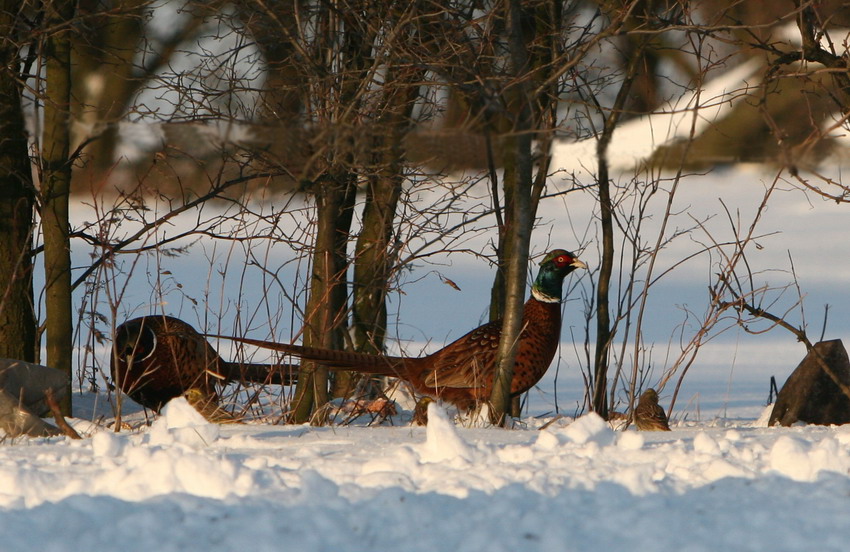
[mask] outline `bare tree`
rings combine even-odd
[[[71,56],[70,24],[74,16],[74,2],[70,0],[57,0],[46,5],[45,22],[55,30],[47,37],[44,47],[45,66],[44,126],[41,138],[41,177],[40,210],[44,240],[47,354],[48,365],[67,373],[69,382],[72,378],[72,348],[73,338],[70,247],[68,208],[71,176],[70,130]],[[71,411],[71,398],[70,393],[62,405],[63,414],[69,415]]]
[[[0,4],[0,89],[0,199],[0,285],[0,357],[23,359],[32,362],[36,355],[36,320],[33,302],[32,258],[33,218],[35,197],[30,168],[28,147],[21,102],[22,98],[20,44],[15,40],[23,37],[22,6],[16,0],[6,0]]]

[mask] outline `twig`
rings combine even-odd
[[[72,439],[82,439],[78,432],[66,421],[56,400],[52,388],[47,388],[45,391],[45,399],[54,417],[57,426],[64,434]]]
[[[823,341],[825,334],[827,326],[828,319],[828,315],[830,308],[830,304],[825,304],[824,309],[824,313],[822,329],[820,336],[819,341]]]
[[[559,420],[564,418],[565,416],[561,414],[558,414],[539,428],[537,430],[542,431],[546,429]]]
[[[767,319],[773,322],[774,324],[784,328],[794,334],[798,341],[804,343],[807,349],[811,349],[812,345],[804,330],[796,327],[779,317],[759,307],[755,307],[746,302],[742,297],[736,297],[735,301],[722,301],[718,303],[719,310],[724,310],[731,307],[739,311],[745,311],[754,317]],[[730,293],[735,293],[729,289]]]
[[[744,310],[753,316],[767,319],[788,330],[796,336],[798,340],[806,346],[807,351],[841,391],[850,399],[850,387],[845,383],[825,360],[823,356],[810,341],[803,329],[794,327],[783,319],[763,309],[749,305],[742,297],[736,297],[735,301],[720,303],[720,308],[723,309],[730,307],[740,310]],[[735,296],[733,290],[728,290]]]

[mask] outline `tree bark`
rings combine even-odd
[[[44,104],[44,127],[42,139],[42,202],[41,213],[44,243],[47,351],[47,364],[66,373],[70,382],[72,375],[72,343],[73,337],[70,248],[68,207],[71,175],[71,163],[69,157],[69,141],[70,133],[69,114],[71,82],[71,51],[67,25],[74,15],[74,2],[67,0],[57,0],[47,5],[47,26],[59,29],[47,38],[45,54],[46,62],[46,98]],[[60,405],[65,416],[71,414],[71,398],[70,393]]]
[[[362,227],[356,243],[353,288],[352,326],[355,350],[360,352],[383,353],[387,327],[387,308],[386,303],[390,277],[394,268],[391,243],[396,210],[405,176],[403,166],[403,139],[411,124],[410,118],[418,93],[418,83],[424,77],[421,70],[393,71],[386,81],[393,84],[384,95],[385,109],[378,121],[378,135],[374,157],[377,168],[376,174],[368,176]],[[335,390],[337,397],[349,390],[340,386]]]
[[[18,82],[18,47],[13,41],[16,34],[15,10],[19,0],[1,0],[0,5],[0,357],[24,360],[34,363],[36,354],[36,318],[33,306],[32,247],[34,192],[27,138],[21,106],[21,92]]]
[[[87,17],[87,23],[79,33],[72,37],[73,47],[73,100],[71,107],[74,118],[84,124],[76,126],[86,130],[71,133],[71,147],[75,148],[94,134],[97,138],[85,147],[83,157],[86,161],[87,173],[91,183],[102,181],[104,173],[111,168],[115,160],[115,149],[118,142],[118,122],[126,113],[138,89],[150,80],[137,74],[136,57],[144,35],[144,12],[147,2],[143,0],[111,0],[108,13],[104,13],[103,3],[80,2],[79,15]],[[155,55],[146,55],[145,60],[148,64]],[[177,33],[181,38],[185,38],[184,33]]]
[[[355,180],[351,174],[341,174],[335,178],[325,177],[317,184],[319,188],[316,192],[317,214],[317,229],[310,289],[305,318],[303,341],[304,346],[339,349],[343,343],[340,328],[344,328],[346,308],[346,250],[356,191]],[[328,400],[328,373],[326,368],[313,362],[301,362],[291,418],[294,423],[314,422],[320,424],[325,421],[314,416]]]
[[[494,424],[503,425],[511,408],[511,384],[513,377],[516,346],[521,330],[531,232],[533,220],[531,213],[532,171],[532,109],[528,82],[523,76],[528,69],[528,56],[521,24],[522,8],[520,0],[510,0],[507,5],[508,44],[512,74],[519,79],[514,128],[513,153],[516,169],[505,175],[504,188],[514,190],[512,201],[511,223],[506,226],[506,244],[505,297],[505,309],[491,397],[491,418]],[[509,174],[513,181],[508,183]]]
[[[614,262],[614,243],[613,202],[611,197],[607,156],[607,151],[615,129],[626,106],[631,88],[638,73],[639,64],[645,52],[646,39],[639,41],[634,49],[630,50],[631,58],[622,83],[610,112],[605,120],[605,124],[597,145],[598,172],[597,179],[600,209],[600,219],[602,234],[602,246],[600,270],[597,283],[596,306],[597,331],[594,361],[594,376],[591,409],[604,419],[608,420],[609,408],[607,395],[608,387],[609,352],[613,336],[610,319],[610,281],[613,274]],[[630,404],[634,404],[634,383],[633,381]]]
[[[608,140],[604,139],[599,141],[598,154],[599,160],[597,177],[600,209],[600,220],[602,235],[602,253],[596,293],[596,342],[594,360],[594,372],[592,404],[592,410],[604,419],[608,419],[607,382],[609,351],[612,337],[609,300],[610,292],[610,280],[613,272],[614,258],[614,235],[613,218],[606,153]]]

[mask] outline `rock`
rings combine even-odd
[[[50,409],[45,399],[45,389],[52,388],[57,402],[61,402],[69,394],[69,384],[67,375],[57,369],[18,360],[0,358],[0,390],[4,391],[14,398],[17,404],[19,398],[21,405],[39,417],[50,413]]]
[[[818,354],[846,389],[850,389],[850,360],[841,340],[831,340],[817,343],[797,367],[780,390],[769,421],[770,426],[777,425],[790,426],[799,421],[810,424],[827,425],[840,425],[850,422],[850,399],[823,368],[816,356]]]
[[[58,370],[44,366],[12,359],[0,359],[0,427],[8,436],[15,437],[25,434],[38,437],[62,434],[59,429],[39,418],[50,413],[50,408],[47,403],[45,393],[46,389],[53,389],[55,400],[60,401],[69,394],[68,377]]]
[[[37,416],[24,406],[20,404],[18,400],[4,390],[0,390],[0,427],[8,437],[17,437],[24,434],[35,437],[42,437],[60,435],[61,431]]]

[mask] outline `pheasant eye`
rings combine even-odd
[[[120,350],[119,356],[126,361],[130,359],[130,357],[134,357],[138,360],[140,358],[145,355],[144,347],[139,344],[135,343],[129,343],[125,345],[121,351]]]

